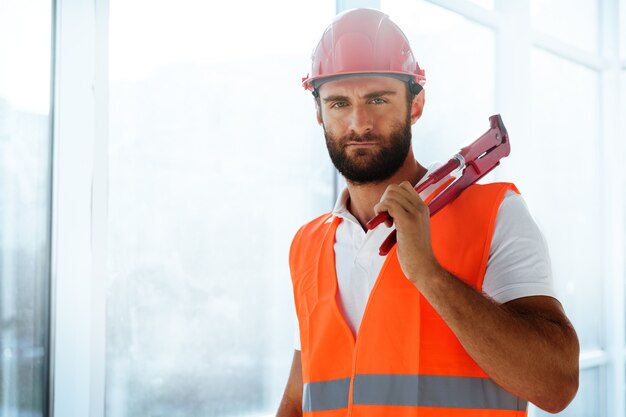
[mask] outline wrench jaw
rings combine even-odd
[[[508,142],[508,134],[500,116],[501,115],[494,115],[489,117],[490,128],[474,142],[467,146],[462,148],[459,153],[464,157],[465,161],[470,162],[482,158],[491,152],[495,148],[507,142]]]
[[[474,159],[467,160],[462,173],[457,180],[452,183],[438,194],[429,204],[431,217],[446,205],[454,200],[466,188],[470,185],[478,181],[500,164],[500,160],[510,154],[510,144],[507,133],[500,115],[494,115],[489,118],[492,128],[473,144],[465,148],[469,150],[471,155],[480,152]],[[485,145],[496,143],[488,149],[484,150]]]
[[[490,128],[492,129],[496,129],[500,131],[503,137],[503,142],[504,140],[508,141],[508,133],[500,115],[496,114],[489,117],[490,124]]]

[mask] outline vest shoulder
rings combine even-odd
[[[482,282],[489,257],[492,238],[500,205],[509,189],[517,193],[517,188],[511,183],[490,183],[488,184],[475,184],[468,187],[454,200],[431,218],[431,239],[435,255],[444,268],[470,285],[477,289],[482,287]]]
[[[508,191],[512,191],[519,194],[518,190],[514,184],[503,182],[495,182],[486,184],[474,184],[465,189],[458,197],[443,210],[454,216],[461,216],[466,219],[471,218],[477,221],[480,217],[486,222],[490,222],[491,218],[495,221],[495,216],[503,199]]]
[[[334,217],[331,211],[312,220],[300,227],[300,228],[292,240],[290,251],[290,262],[293,266],[300,258],[299,253],[307,252],[313,248],[320,245],[320,243],[316,237],[324,236],[327,229],[332,226]]]
[[[318,232],[325,229],[331,225],[334,218],[332,212],[327,212],[301,226],[294,238],[294,241],[298,240],[302,235],[307,235],[309,236],[313,233]]]
[[[326,225],[331,223],[334,217],[332,213],[333,212],[327,212],[308,222],[303,225],[302,228],[315,228],[320,227],[326,224]]]
[[[508,182],[492,182],[494,183],[480,184],[474,184],[470,186],[465,190],[471,193],[483,195],[483,196],[492,195],[497,196],[510,190],[520,195],[520,193],[515,184]]]

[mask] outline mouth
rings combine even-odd
[[[368,142],[354,141],[346,143],[346,147],[369,147],[376,146],[379,144],[376,142],[371,142],[373,141]]]

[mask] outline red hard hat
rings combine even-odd
[[[304,88],[315,92],[316,88],[324,81],[346,75],[374,73],[396,75],[408,81],[410,86],[418,92],[425,83],[425,73],[419,66],[414,57],[407,39],[399,27],[389,19],[387,15],[377,10],[371,9],[352,9],[337,15],[325,31],[312,55],[312,68],[311,73],[302,79]]]

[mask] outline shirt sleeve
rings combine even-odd
[[[487,266],[483,283],[483,293],[500,303],[505,303],[512,300],[528,296],[542,295],[556,297],[553,284],[550,258],[546,242],[539,228],[529,212],[525,202],[519,194],[509,191],[501,203],[497,217]]]

